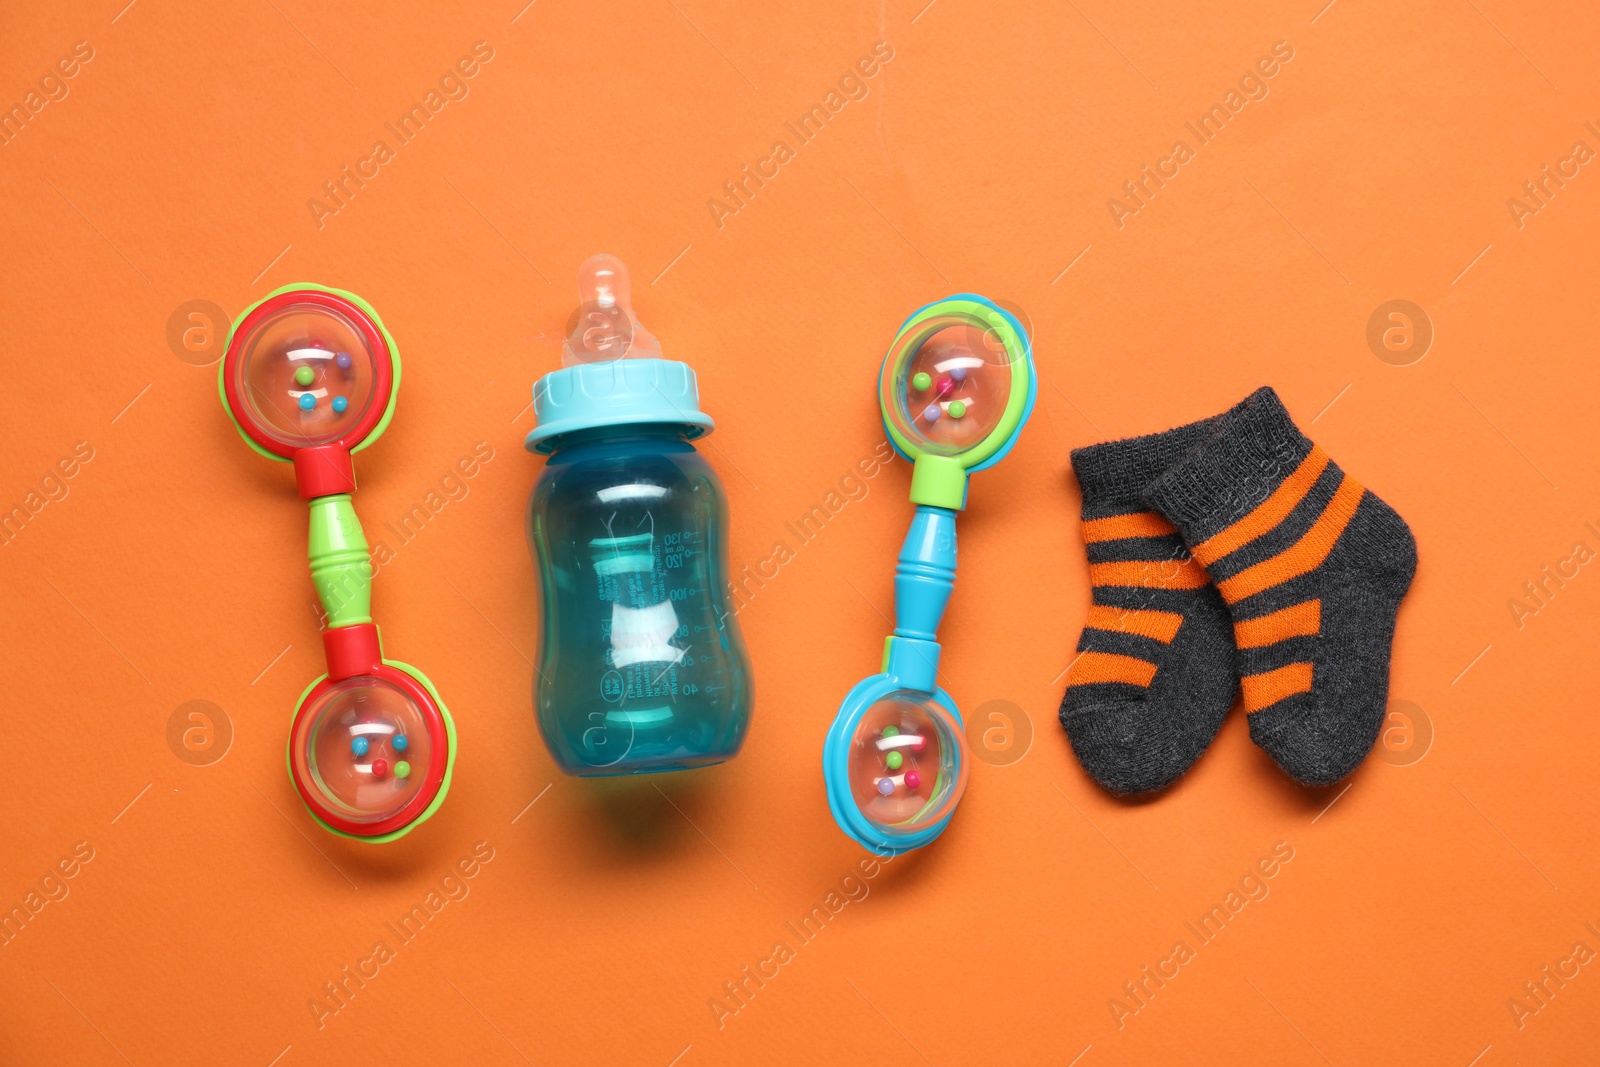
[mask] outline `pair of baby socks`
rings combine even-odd
[[[1398,608],[1416,569],[1416,544],[1408,527],[1393,509],[1350,477],[1296,427],[1275,392],[1264,387],[1224,414],[1161,433],[1075,450],[1071,461],[1083,492],[1082,517],[1093,597],[1059,715],[1081,764],[1112,793],[1131,794],[1163,788],[1188,769],[1211,742],[1241,688],[1252,739],[1295,779],[1310,786],[1332,783],[1348,775],[1371,749],[1385,717],[1392,638]]]

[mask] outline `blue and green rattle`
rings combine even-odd
[[[938,684],[941,651],[936,633],[953,589],[956,565],[956,514],[965,508],[969,475],[995,464],[1009,452],[1033,408],[1037,386],[1027,332],[1012,314],[984,297],[963,293],[921,308],[902,325],[883,362],[878,390],[884,426],[897,454],[914,463],[909,497],[917,509],[898,558],[895,581],[896,625],[885,646],[881,673],[862,680],[847,694],[827,735],[822,764],[832,816],[849,837],[881,854],[902,852],[924,846],[944,832],[964,792],[970,767],[961,717],[953,698]]]

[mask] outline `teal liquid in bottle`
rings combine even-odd
[[[551,457],[530,495],[527,530],[540,581],[543,628],[533,681],[535,714],[544,740],[563,771],[586,776],[646,773],[712,765],[737,755],[747,730],[752,697],[749,662],[728,595],[725,494],[720,479],[689,442],[712,429],[712,420],[700,411],[696,379],[688,364],[661,358],[659,345],[631,313],[626,268],[612,256],[595,256],[579,270],[581,307],[564,349],[564,368],[538,381],[534,393],[538,427],[528,436],[528,447]]]

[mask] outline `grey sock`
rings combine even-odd
[[[1150,510],[1140,497],[1159,476],[1215,431],[1217,419],[1210,419],[1166,432],[1074,450],[1071,460],[1083,493],[1082,515],[1092,588],[1092,605],[1078,644],[1079,655],[1070,669],[1059,715],[1080,763],[1101,786],[1118,795],[1146,792],[1167,786],[1189,768],[1212,742],[1239,686],[1230,619],[1220,596],[1185,550],[1174,526]]]
[[[1416,544],[1408,526],[1388,505],[1347,475],[1296,428],[1274,391],[1263,387],[1220,418],[1213,433],[1146,490],[1145,499],[1179,529],[1194,558],[1207,570],[1231,613],[1251,738],[1294,778],[1306,784],[1328,784],[1347,776],[1369,752],[1384,720],[1395,615],[1416,569]]]

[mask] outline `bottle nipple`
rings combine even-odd
[[[639,321],[632,305],[629,271],[618,257],[602,253],[590,257],[579,268],[577,280],[580,303],[563,346],[563,366],[610,361],[624,358],[645,359],[662,357],[659,342]]]

